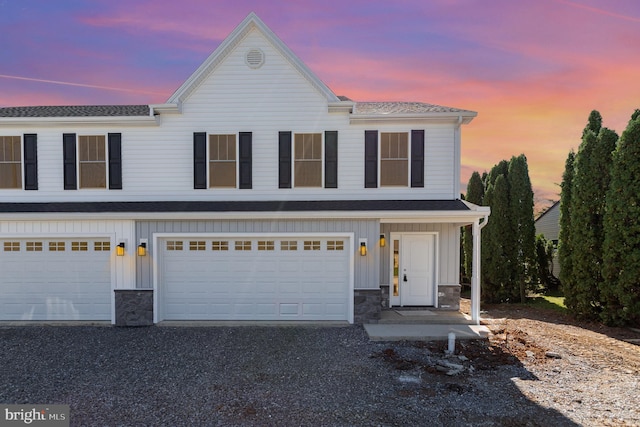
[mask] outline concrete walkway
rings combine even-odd
[[[422,341],[447,340],[450,332],[454,333],[457,339],[482,339],[488,336],[489,330],[486,326],[480,325],[450,324],[365,324],[364,327],[371,341],[398,341],[403,340]]]

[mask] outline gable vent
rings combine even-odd
[[[264,64],[265,58],[263,51],[259,49],[255,48],[248,51],[245,56],[245,61],[247,65],[251,68],[255,69],[259,68]]]

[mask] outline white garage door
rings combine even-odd
[[[280,237],[198,237],[164,238],[158,241],[161,251],[160,287],[162,319],[169,320],[349,320],[350,300],[352,296],[350,281],[350,246],[348,237]]]
[[[98,239],[77,238],[71,239],[58,238],[54,239],[27,238],[29,239],[0,239],[0,320],[111,320],[111,270],[110,266],[111,244],[108,238]]]

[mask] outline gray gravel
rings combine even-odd
[[[68,404],[71,408],[71,425],[106,426],[261,425],[272,426],[392,426],[497,426],[576,425],[553,410],[538,406],[520,394],[515,382],[532,380],[531,374],[519,364],[483,369],[474,365],[474,361],[445,356],[438,350],[414,343],[371,343],[361,326],[335,327],[288,326],[284,327],[151,327],[145,328],[28,326],[0,328],[0,403]],[[447,376],[446,362],[465,366],[462,373]]]

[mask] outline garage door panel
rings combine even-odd
[[[110,250],[94,250],[99,247],[110,247],[109,239],[101,238],[46,239],[47,238],[32,238],[25,239],[6,239],[0,245],[0,295],[0,320],[111,320],[111,300],[112,296]],[[16,243],[18,250],[10,252],[5,251],[7,240]],[[72,251],[72,247],[86,249]]]
[[[160,294],[165,308],[163,317],[167,320],[189,319],[194,320],[276,320],[280,319],[315,320],[347,320],[350,294],[349,287],[350,280],[349,255],[345,250],[335,250],[335,238],[310,238],[286,236],[266,239],[257,237],[225,238],[183,238],[186,248],[191,240],[204,241],[204,251],[182,251],[166,250],[166,240],[160,240],[161,258]],[[340,248],[348,247],[348,238],[342,237]],[[220,248],[226,242],[228,250],[213,250],[214,246]],[[196,300],[209,302],[195,308]],[[328,240],[334,242],[328,251]],[[176,264],[180,264],[182,268],[177,270]]]

